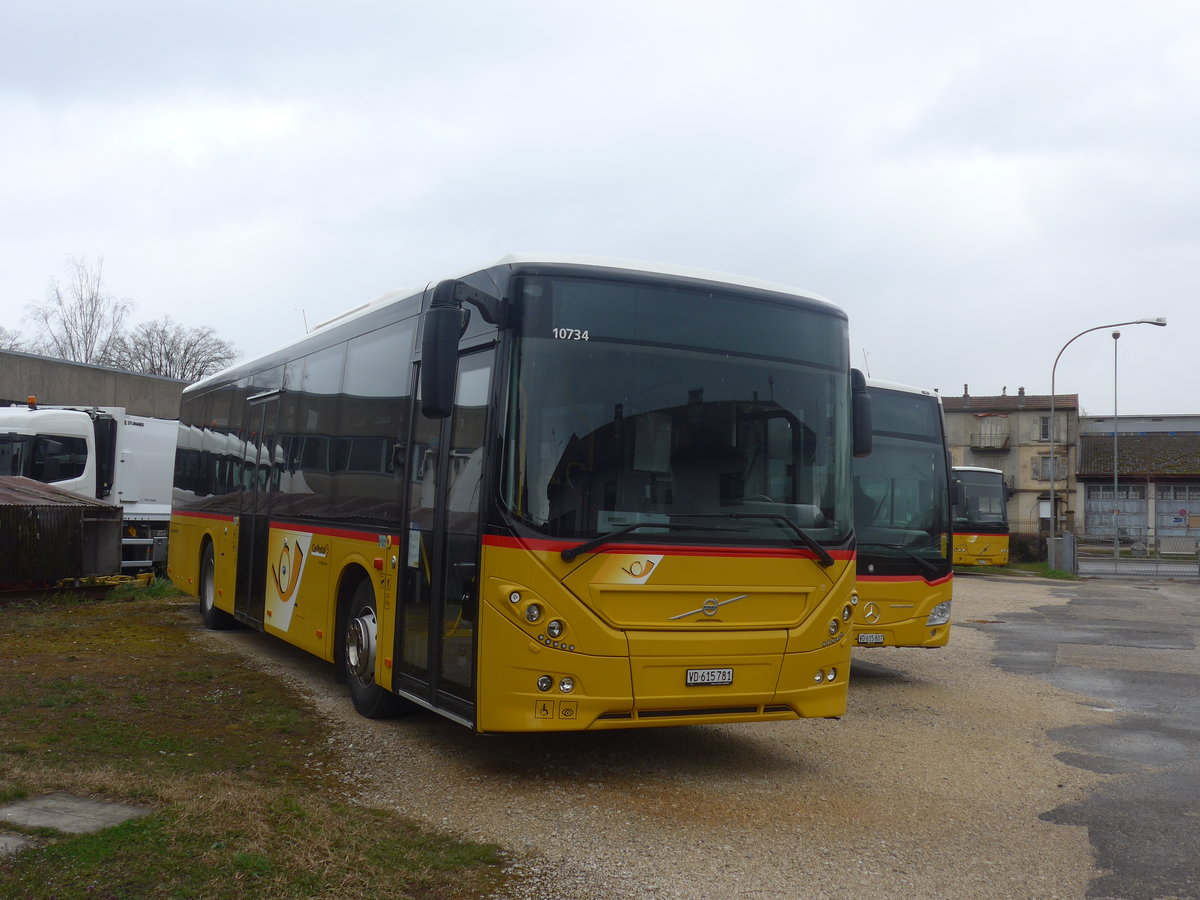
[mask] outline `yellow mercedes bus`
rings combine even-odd
[[[840,716],[845,711],[854,584],[851,454],[870,450],[870,408],[862,377],[848,367],[847,316],[826,301],[785,287],[697,272],[582,259],[509,257],[490,267],[416,291],[385,296],[282,348],[191,386],[184,392],[168,567],[174,583],[197,596],[203,622],[213,629],[241,622],[330,660],[360,713],[374,718],[422,706],[480,732],[553,731]]]
[[[853,626],[856,647],[944,647],[949,640],[952,601],[950,465],[940,398],[931,391],[872,379],[867,381],[873,431],[871,455],[853,460],[858,595]]]
[[[956,498],[953,513],[954,546],[953,563],[959,566],[1007,566],[1009,555],[1009,525],[1007,515],[1008,488],[1001,470],[983,467],[962,466],[953,468]]]

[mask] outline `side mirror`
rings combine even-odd
[[[872,449],[872,408],[870,395],[868,394],[864,375],[860,370],[851,369],[852,402],[852,438],[853,454],[855,458],[870,456]]]
[[[455,387],[457,377],[458,343],[462,332],[465,312],[457,306],[432,306],[426,313],[422,342],[421,393],[422,415],[431,418],[447,418],[453,411]]]

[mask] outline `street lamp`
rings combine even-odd
[[[1120,331],[1113,331],[1112,336],[1114,343],[1114,404],[1113,427],[1113,453],[1112,457],[1113,475],[1113,492],[1114,528],[1113,546],[1114,562],[1114,574],[1118,574],[1116,568],[1119,558],[1119,515],[1118,496],[1118,415],[1117,392],[1118,381],[1117,376],[1117,354],[1118,342],[1121,335]]]
[[[1051,437],[1050,460],[1051,477],[1050,490],[1050,538],[1048,550],[1048,562],[1051,568],[1057,568],[1056,523],[1057,517],[1055,487],[1055,480],[1057,467],[1055,407],[1056,401],[1056,371],[1059,360],[1067,347],[1077,339],[1085,334],[1105,329],[1137,324],[1144,324],[1160,326],[1167,326],[1166,317],[1151,318],[1147,318],[1098,326],[1081,331],[1066,342],[1059,350],[1052,367],[1050,410],[1050,433]]]

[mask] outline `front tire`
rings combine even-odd
[[[411,710],[411,704],[379,686],[374,679],[377,645],[377,622],[373,585],[365,577],[357,585],[351,600],[345,627],[342,636],[341,659],[345,677],[355,709],[366,718],[384,718],[398,715]]]
[[[204,624],[209,630],[224,630],[234,626],[237,622],[230,614],[217,608],[215,604],[215,563],[212,545],[206,544],[201,560],[199,584],[199,605],[201,617]]]

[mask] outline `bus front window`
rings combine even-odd
[[[582,540],[639,523],[638,539],[652,539],[672,525],[671,541],[681,540],[680,523],[695,522],[697,541],[788,543],[788,520],[824,542],[843,538],[849,525],[849,479],[845,467],[849,394],[844,353],[844,320],[800,304],[775,303],[619,281],[527,279],[513,379],[505,483],[506,502],[513,516],[549,537]]]

